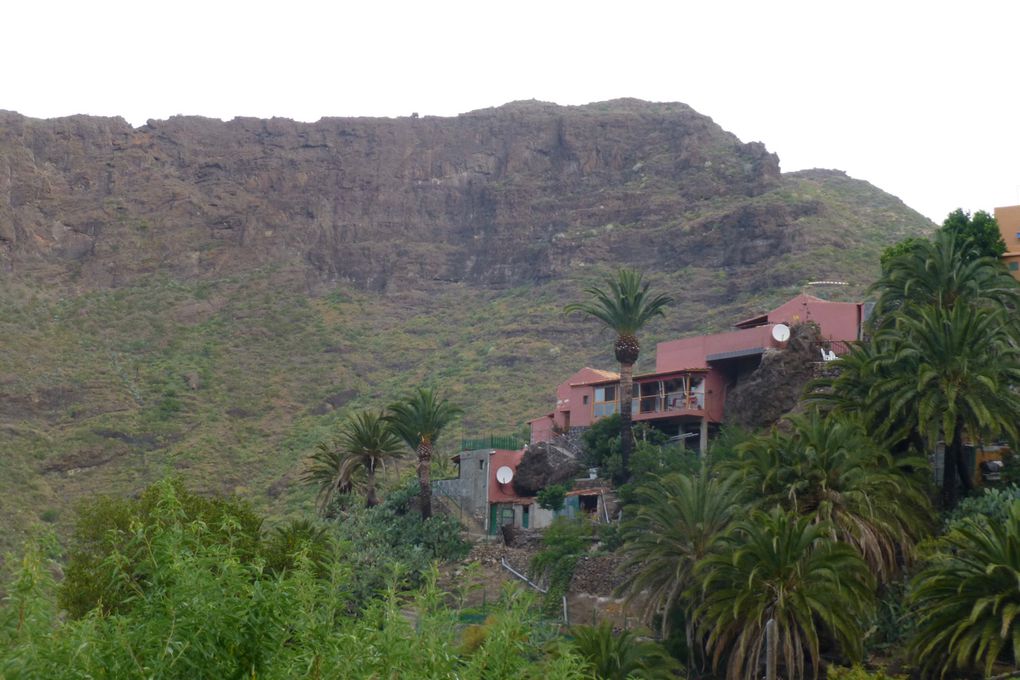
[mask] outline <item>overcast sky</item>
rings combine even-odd
[[[957,206],[973,211],[1020,203],[1020,2],[775,1],[574,2],[565,0],[356,2],[178,0],[166,3],[91,1],[8,0],[4,3],[0,61],[0,107],[40,118],[81,113],[122,116],[135,125],[176,114],[196,114],[227,119],[240,115],[313,121],[325,116],[450,115],[524,98],[574,105],[620,97],[687,103],[745,141],[760,140],[780,156],[783,171],[814,167],[835,168],[876,184],[937,222]]]

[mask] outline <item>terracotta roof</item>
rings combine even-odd
[[[642,379],[670,376],[674,374],[687,372],[694,373],[705,373],[709,372],[709,368],[702,366],[694,367],[671,369],[667,371],[660,372],[656,371],[633,376],[634,381]]]
[[[768,313],[764,313],[739,321],[733,325],[737,328],[747,328],[768,324]]]
[[[573,490],[566,493],[565,496],[569,497],[574,496],[586,496],[602,494],[608,492],[608,489],[604,487],[592,487],[594,488],[589,488]]]
[[[576,386],[599,383],[608,381],[619,380],[620,374],[616,372],[598,369],[589,369],[588,370],[595,374],[594,379],[586,380],[578,382],[573,382],[569,384],[572,386]]]

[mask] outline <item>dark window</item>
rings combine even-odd
[[[480,470],[484,470],[484,461],[485,460],[481,459],[479,461],[479,468]]]
[[[1016,271],[1020,270],[1020,263],[1014,261],[1009,263],[1008,268],[1011,271]]]
[[[589,402],[589,396],[587,395],[583,395],[582,400],[583,405],[587,405]]]

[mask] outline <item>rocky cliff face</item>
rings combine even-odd
[[[0,519],[0,551],[39,517],[69,525],[76,500],[97,493],[132,493],[171,469],[200,490],[243,494],[279,517],[312,513],[311,491],[298,485],[305,456],[354,409],[379,408],[418,384],[438,385],[465,413],[440,443],[441,450],[456,449],[459,436],[513,432],[552,407],[555,385],[581,366],[613,367],[611,338],[586,321],[562,316],[563,306],[602,274],[621,264],[633,265],[678,302],[643,332],[642,371],[654,362],[654,342],[693,332],[708,332],[773,307],[816,278],[846,280],[840,295],[858,297],[875,275],[882,246],[932,226],[896,198],[836,171],[779,172],[778,160],[759,143],[745,144],[684,105],[623,100],[579,107],[518,103],[450,118],[331,119],[308,125],[281,120],[175,118],[134,129],[122,120],[81,117],[42,121],[0,112]]]
[[[758,196],[780,184],[778,159],[758,143],[744,144],[685,105],[622,101],[568,108],[527,101],[449,118],[325,119],[311,125],[282,120],[174,118],[133,129],[122,120],[81,117],[44,121],[0,113],[0,264],[10,272],[48,264],[73,268],[86,282],[115,286],[138,275],[158,271],[189,277],[216,275],[241,267],[300,262],[314,277],[352,281],[364,289],[382,290],[440,280],[511,286],[560,276],[566,268],[603,261],[608,249],[622,249],[622,258],[643,265],[686,264],[709,256],[722,263],[749,263],[789,246],[783,229],[795,214],[763,208],[742,208],[708,225],[677,226],[695,205]],[[721,248],[728,232],[758,230],[752,244]]]

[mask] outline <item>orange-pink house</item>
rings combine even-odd
[[[766,349],[783,347],[789,334],[789,326],[811,321],[819,326],[822,340],[838,344],[859,340],[864,316],[864,304],[833,302],[802,293],[769,312],[736,323],[734,331],[686,338],[658,343],[654,372],[634,377],[632,412],[635,422],[648,421],[673,436],[697,437],[702,452],[707,445],[709,428],[723,422],[726,391],[742,376],[754,370]],[[530,421],[532,443],[550,440],[555,433],[587,427],[600,418],[619,411],[619,374],[586,367],[576,372],[557,387],[555,407],[552,412]],[[820,351],[820,361],[831,356]]]

